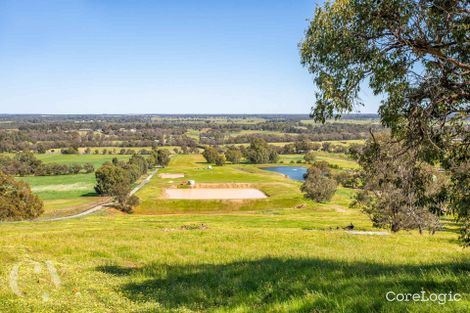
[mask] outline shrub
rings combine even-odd
[[[64,154],[79,154],[79,152],[77,148],[73,147],[71,147],[67,148],[61,149],[61,153]]]

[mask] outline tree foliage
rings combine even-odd
[[[35,218],[39,216],[43,213],[43,203],[40,198],[32,193],[30,187],[27,183],[17,181],[12,177],[0,171],[0,220],[2,221],[21,220]]]
[[[434,167],[424,162],[417,161],[417,152],[405,148],[398,142],[394,142],[388,137],[382,136],[368,140],[360,157],[359,162],[363,168],[362,172],[364,184],[364,190],[357,195],[355,205],[360,208],[370,216],[375,226],[380,227],[388,227],[394,232],[404,229],[418,229],[421,233],[425,228],[433,232],[440,227],[438,216],[446,211],[446,192],[448,179]]]
[[[246,150],[246,157],[250,162],[255,164],[272,163],[276,163],[278,159],[278,155],[277,151],[264,140],[259,138],[256,138],[251,141],[250,146]]]
[[[330,177],[331,173],[327,163],[323,161],[318,161],[320,162],[316,162],[310,167],[305,175],[305,180],[301,187],[301,191],[305,193],[307,197],[314,200],[318,202],[324,202],[328,201],[332,198],[336,191],[337,185],[336,181]]]
[[[170,152],[166,149],[158,149],[157,152],[157,165],[164,167],[168,166],[168,165],[170,161]]]
[[[205,148],[202,154],[208,163],[215,163],[217,159],[219,154],[216,148],[211,146],[209,146]]]
[[[123,168],[119,166],[109,163],[105,163],[95,172],[96,182],[95,190],[98,194],[103,195],[117,196],[123,193],[127,190],[129,193],[131,184],[131,179],[129,173]]]
[[[433,164],[440,163],[452,176],[449,197],[452,206],[463,222],[470,223],[469,210],[468,179],[457,169],[468,168],[470,160],[470,130],[467,122],[470,112],[470,3],[466,0],[379,0],[336,0],[316,9],[314,17],[300,46],[302,62],[313,75],[318,89],[312,115],[319,122],[349,112],[362,103],[358,96],[361,86],[366,82],[375,95],[381,95],[383,100],[379,109],[382,124],[390,129],[393,137],[402,142],[405,148],[413,150],[414,169],[421,160]],[[463,228],[464,236],[470,236]]]
[[[239,164],[242,158],[242,154],[240,150],[240,149],[235,146],[230,146],[225,153],[225,159],[233,164]]]

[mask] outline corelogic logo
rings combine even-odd
[[[12,291],[19,297],[24,297],[25,293],[22,288],[31,287],[31,286],[20,285],[19,281],[27,281],[31,281],[31,277],[23,277],[25,276],[20,274],[23,272],[19,269],[30,269],[26,272],[31,276],[43,274],[44,272],[46,273],[45,277],[54,287],[56,289],[60,288],[61,282],[60,278],[54,265],[51,261],[48,260],[44,262],[30,261],[24,261],[16,263],[13,267],[10,273],[9,280],[9,285]],[[48,301],[50,295],[46,292],[42,292],[42,297],[43,301]],[[32,273],[30,273],[32,267]],[[18,278],[21,276],[21,280]],[[39,280],[36,281],[39,283]]]
[[[393,291],[388,291],[385,296],[386,300],[390,302],[411,302],[409,301],[418,302],[436,302],[442,306],[448,302],[457,302],[462,300],[462,295],[459,293],[454,293],[450,291],[446,293],[429,293],[423,289],[421,292],[415,293],[397,293]]]

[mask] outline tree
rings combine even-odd
[[[148,165],[146,159],[140,155],[134,155],[129,159],[128,164],[133,165],[135,165],[137,168],[138,177],[139,177],[145,173],[146,173],[148,169]]]
[[[125,191],[130,192],[131,182],[129,175],[126,170],[118,166],[108,163],[103,164],[95,173],[97,183],[95,187],[96,192],[101,195],[105,195],[116,196],[122,195]]]
[[[225,158],[230,162],[233,164],[237,164],[240,163],[242,156],[240,149],[235,146],[230,146],[225,153]]]
[[[39,143],[36,147],[37,153],[40,154],[44,154],[48,151],[47,150],[44,145],[40,144]]]
[[[336,191],[337,185],[335,180],[330,178],[324,174],[320,168],[314,165],[311,166],[305,176],[305,180],[301,187],[301,191],[305,193],[307,197],[312,199],[318,202],[323,202],[328,201],[332,198]]]
[[[347,171],[341,171],[335,175],[334,174],[334,178],[338,183],[347,188],[352,188],[356,189],[361,187],[363,183],[359,171],[353,170],[349,170]]]
[[[310,163],[314,162],[316,157],[315,158],[315,153],[311,152],[309,152],[304,155],[304,160],[308,163]]]
[[[218,166],[222,166],[224,165],[226,160],[224,155],[222,154],[218,154],[216,158],[215,163]]]
[[[393,137],[403,143],[405,149],[412,149],[416,163],[423,161],[433,164],[438,162],[451,174],[451,185],[449,189],[449,200],[464,224],[470,223],[469,195],[459,187],[469,181],[453,169],[468,167],[470,160],[470,131],[467,122],[470,112],[470,51],[469,40],[470,10],[467,0],[444,1],[436,0],[417,1],[403,0],[388,1],[356,0],[327,2],[322,8],[318,8],[303,41],[300,46],[302,62],[313,75],[318,89],[312,115],[315,120],[325,122],[327,118],[338,116],[345,112],[351,112],[355,106],[362,104],[358,96],[362,84],[367,82],[374,94],[383,96],[379,112],[382,124],[390,129]],[[463,238],[470,235],[465,228]]]
[[[76,174],[80,173],[81,169],[82,171],[82,166],[79,164],[71,164],[69,167],[69,173],[72,174]]]
[[[254,138],[251,142],[249,147],[246,150],[246,156],[248,160],[252,163],[257,164],[269,163],[273,163],[277,162],[278,158],[278,153],[269,145],[267,143],[264,139],[258,138]]]
[[[444,212],[446,208],[445,193],[447,188],[446,183],[447,179],[434,167],[422,162],[416,162],[417,154],[414,150],[404,150],[402,145],[385,136],[378,137],[368,140],[358,161],[362,166],[362,177],[365,185],[363,191],[356,196],[355,206],[361,209],[368,214],[376,227],[388,227],[394,232],[404,229],[418,229],[421,233],[425,228],[433,232],[440,227],[438,216]]]
[[[83,166],[83,168],[86,174],[87,173],[93,173],[95,169],[93,165],[94,164],[89,163],[85,163]]]
[[[326,152],[331,152],[331,143],[327,142],[323,142],[322,145],[322,150]]]
[[[41,166],[42,162],[36,158],[32,152],[20,152],[15,155],[14,160],[20,162],[18,165],[17,173],[22,176],[29,175],[33,174],[39,166]]]
[[[157,164],[163,167],[169,166],[168,165],[170,161],[170,152],[166,149],[161,149],[157,150]]]
[[[7,175],[0,171],[0,220],[5,221],[29,219],[39,217],[43,212],[43,204],[39,197],[32,193],[30,187],[27,183],[17,181],[12,177]]]
[[[218,151],[213,147],[210,146],[206,147],[202,154],[208,163],[215,163],[215,160],[216,162],[218,155]]]

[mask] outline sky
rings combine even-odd
[[[0,0],[0,113],[38,113],[65,114],[118,113],[201,114],[308,113],[314,101],[315,88],[310,75],[300,63],[298,44],[302,39],[316,4],[314,0],[138,0],[50,0],[44,1]],[[369,91],[365,90],[359,95],[366,104],[359,112],[374,114],[377,110],[377,102]]]

